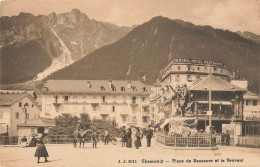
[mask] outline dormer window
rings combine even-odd
[[[112,91],[116,91],[116,87],[112,87]]]
[[[105,90],[104,86],[102,86],[100,87],[101,91],[105,91]]]
[[[125,91],[125,88],[123,87],[121,87],[121,91]]]
[[[147,88],[145,87],[141,88],[143,89],[143,92],[147,92]]]

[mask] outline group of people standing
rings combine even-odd
[[[230,142],[230,135],[228,131],[225,133],[221,133],[221,139],[222,147],[224,145],[229,146]]]
[[[126,130],[125,126],[123,126],[123,129],[121,133],[121,137],[122,147],[132,148],[132,142],[134,137],[134,142],[136,149],[140,149],[138,148],[142,146],[141,140],[145,134],[147,141],[147,147],[151,147],[151,139],[153,135],[153,131],[149,125],[147,129],[141,130],[141,129],[137,127],[132,131],[131,127]]]

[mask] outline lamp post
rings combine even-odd
[[[211,70],[211,66],[209,65],[210,70],[209,75],[209,129],[211,129],[212,124],[211,115],[212,117],[211,104],[211,74],[212,76]]]

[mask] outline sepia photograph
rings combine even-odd
[[[260,0],[0,0],[0,167],[163,167],[260,167]]]

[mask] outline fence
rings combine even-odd
[[[18,136],[0,136],[0,145],[17,145],[18,143]]]
[[[179,135],[170,135],[159,132],[157,133],[156,134],[156,141],[162,144],[167,146],[182,147],[212,147],[216,145],[216,138],[213,137],[208,135],[203,135],[197,136],[199,135],[186,137]]]
[[[258,147],[259,149],[260,145],[260,136],[256,137],[257,136],[240,136],[238,137],[237,146],[253,147]]]

